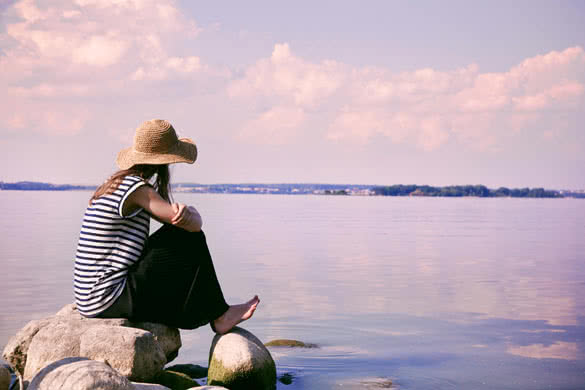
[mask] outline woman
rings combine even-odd
[[[214,331],[221,334],[226,333],[236,325],[252,316],[259,302],[258,296],[243,304],[230,306],[225,301],[216,275],[203,232],[201,216],[194,207],[171,202],[168,164],[183,162],[192,164],[197,156],[196,145],[189,139],[179,139],[170,123],[163,120],[152,120],[143,123],[136,131],[133,146],[120,152],[117,159],[119,170],[95,191],[85,212],[76,254],[74,288],[78,312],[87,317],[110,318],[123,317],[138,321],[158,322],[185,329],[193,329],[209,323]],[[149,223],[151,216],[164,225],[149,237]]]

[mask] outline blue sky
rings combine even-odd
[[[116,169],[114,162],[117,151],[131,145],[133,131],[144,119],[167,118],[181,135],[194,139],[201,151],[195,166],[174,166],[173,180],[206,183],[239,182],[314,182],[380,184],[483,184],[493,186],[585,189],[585,131],[585,4],[579,1],[447,2],[268,2],[112,0],[41,1],[26,0],[4,3],[0,8],[0,99],[0,165],[0,181],[32,180],[97,184]]]

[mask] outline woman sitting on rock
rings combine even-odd
[[[203,231],[201,216],[194,207],[171,202],[168,164],[182,162],[193,163],[197,156],[196,145],[188,138],[179,139],[170,123],[163,120],[152,120],[144,123],[136,130],[133,147],[120,151],[117,160],[120,170],[97,189],[90,201],[85,213],[76,253],[74,287],[77,310],[86,317],[110,318],[122,317],[137,321],[157,322],[184,329],[193,329],[209,323],[215,332],[224,334],[236,325],[252,316],[259,302],[258,296],[243,304],[229,306],[225,301],[214,268]],[[149,237],[149,223],[151,216],[164,225]]]

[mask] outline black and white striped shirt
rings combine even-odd
[[[77,308],[80,313],[87,317],[94,317],[111,306],[124,290],[128,269],[139,260],[149,233],[150,216],[145,210],[140,209],[130,215],[123,215],[123,206],[129,195],[141,186],[147,184],[142,178],[135,176],[126,176],[116,190],[111,194],[102,196],[92,201],[86,210],[83,220],[77,248],[74,275],[74,290]]]

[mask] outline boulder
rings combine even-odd
[[[43,327],[50,323],[50,319],[42,319],[40,320],[34,320],[29,322],[14,336],[7,343],[3,351],[3,357],[14,369],[23,374],[27,359],[27,353],[31,342],[33,338],[39,331]]]
[[[258,338],[251,333],[239,327],[235,327],[229,333],[222,335],[216,335],[213,340],[210,352],[207,384],[224,386],[232,390],[248,389],[263,390],[276,390],[276,369],[274,361],[270,353]]]
[[[145,330],[151,332],[162,349],[165,355],[167,362],[170,362],[176,358],[182,345],[179,329],[162,324],[149,322],[139,322],[135,323],[130,323],[129,326]]]
[[[80,337],[84,330],[79,321],[58,322],[51,322],[38,331],[30,343],[28,350],[25,369],[23,376],[25,380],[29,380],[35,376],[38,372],[46,366],[52,363],[68,357],[78,357]]]
[[[60,389],[83,390],[134,390],[134,387],[130,381],[103,362],[98,362],[83,358],[76,357],[72,358],[67,358],[54,362],[41,370],[33,379],[26,390],[51,390]]]
[[[95,325],[85,330],[80,338],[78,356],[85,357],[93,360],[102,361],[106,363],[117,371],[131,380],[141,382],[149,382],[161,371],[166,363],[166,359],[162,349],[152,333],[141,329],[118,326]]]
[[[10,386],[11,382],[11,374],[10,370],[6,367],[2,365],[0,365],[0,390],[8,390]]]
[[[164,356],[164,364],[174,359],[178,354],[181,343],[179,330],[165,325],[147,322],[133,322],[123,318],[108,319],[86,318],[79,314],[73,303],[65,306],[53,316],[39,320],[31,321],[13,337],[9,341],[4,349],[3,356],[18,372],[22,373],[25,379],[29,380],[40,370],[47,365],[58,360],[68,357],[85,356],[80,353],[81,336],[88,330],[95,326],[105,326],[115,328],[121,327],[142,329],[152,334],[155,342],[161,348],[151,348],[154,354],[147,359],[158,362],[160,359],[159,349],[161,349]],[[117,357],[107,355],[108,350],[113,352],[112,348],[103,348],[99,359],[105,361],[116,361]],[[101,335],[105,336],[110,333],[108,329]],[[160,369],[151,375],[156,375]],[[143,336],[147,340],[150,336]],[[153,366],[158,367],[159,363]]]

